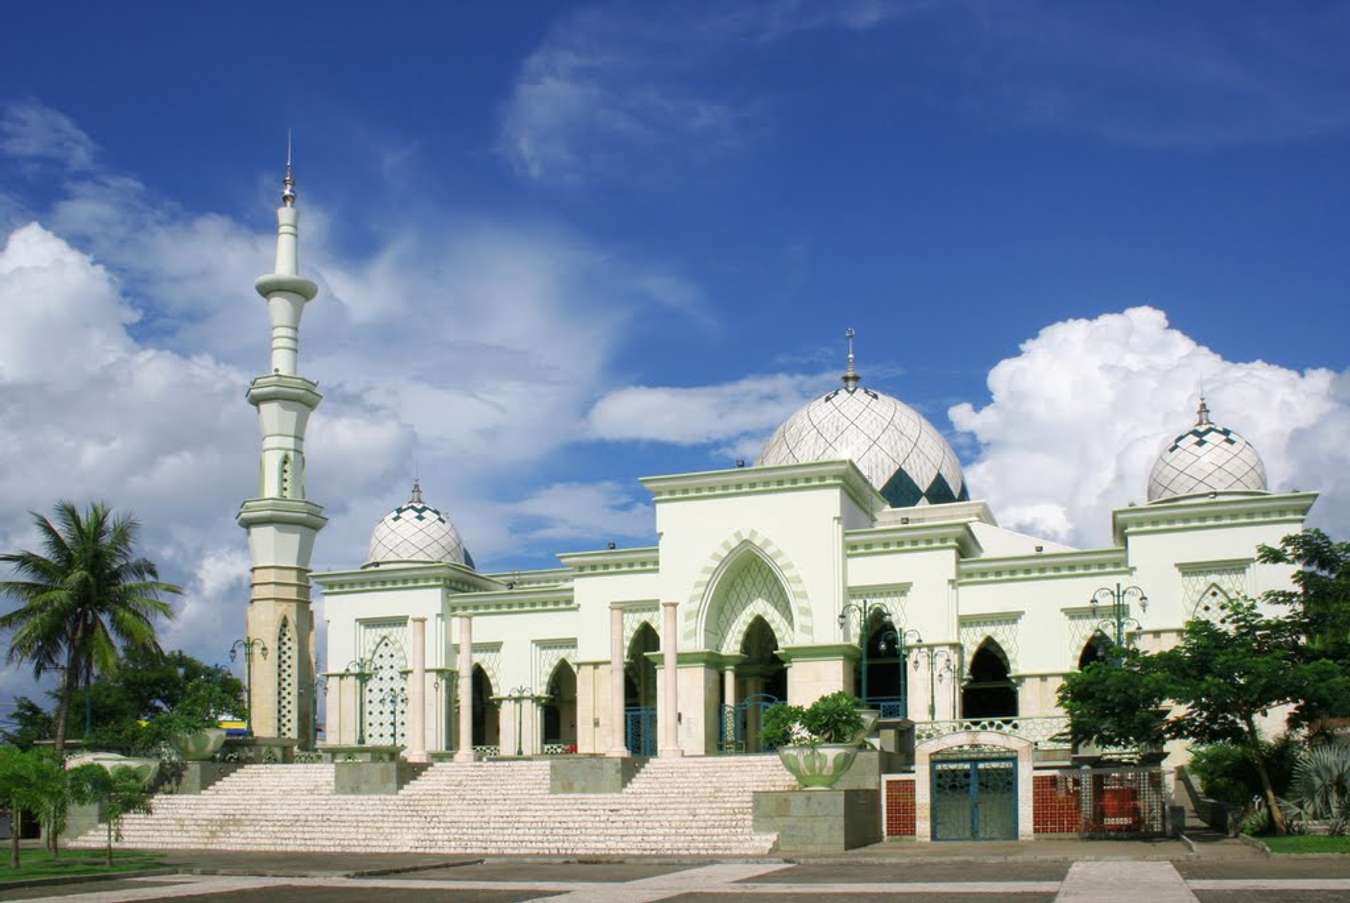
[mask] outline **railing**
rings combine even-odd
[[[950,734],[965,731],[993,731],[1007,733],[1030,741],[1037,746],[1059,747],[1068,745],[1067,741],[1054,739],[1057,735],[1068,731],[1069,722],[1066,716],[1041,716],[1037,717],[1018,717],[919,722],[915,728],[916,742],[922,742]]]
[[[906,697],[902,696],[886,697],[869,696],[863,703],[863,708],[879,710],[881,720],[901,719],[908,717],[908,710]]]
[[[476,755],[491,757],[495,757],[500,755],[500,745],[475,745],[472,749]]]
[[[542,747],[542,753],[545,755],[552,755],[575,754],[577,751],[576,744],[552,743],[545,743]]]

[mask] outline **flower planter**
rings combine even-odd
[[[856,744],[821,744],[814,746],[795,746],[781,747],[776,751],[785,768],[792,774],[803,789],[827,789],[835,784],[854,762],[858,750]]]
[[[218,753],[225,743],[226,731],[220,728],[204,728],[189,734],[172,737],[172,743],[185,761],[209,761]]]

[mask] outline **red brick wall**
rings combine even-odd
[[[885,836],[914,836],[916,832],[915,797],[914,780],[910,778],[886,780],[885,808]]]
[[[1068,775],[1033,775],[1033,829],[1035,833],[1077,833],[1081,826],[1080,791],[1077,777]]]

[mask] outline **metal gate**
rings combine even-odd
[[[657,752],[657,708],[650,707],[625,707],[625,745],[633,756],[655,756]]]
[[[1017,840],[1017,763],[1015,758],[932,760],[932,834],[934,840]]]
[[[762,729],[764,711],[782,700],[769,694],[750,694],[739,704],[723,707],[719,727],[720,750],[725,753],[766,752],[774,748],[762,743],[759,739]]]

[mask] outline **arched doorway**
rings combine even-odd
[[[648,655],[660,650],[659,637],[650,624],[643,623],[635,633],[629,645],[625,674],[625,743],[632,755],[655,756],[657,749],[657,666]]]
[[[546,754],[576,752],[576,677],[572,668],[565,660],[558,663],[551,676],[546,691],[549,698],[543,707],[543,750]]]
[[[862,657],[854,666],[854,685],[867,708],[878,709],[883,719],[907,718],[907,687],[908,679],[904,650],[901,644],[901,635],[888,615],[876,609],[869,618],[866,647],[867,681],[862,681]]]
[[[986,638],[972,657],[967,673],[967,678],[962,690],[962,718],[967,719],[1010,718],[1018,715],[1018,704],[1016,687],[1011,679],[1008,659],[1001,647],[991,638]]]
[[[734,670],[723,672],[723,681],[731,680],[735,682],[731,693],[723,683],[723,699],[735,699],[734,705],[723,705],[720,729],[720,748],[726,752],[756,753],[768,751],[760,736],[764,709],[787,698],[787,668],[776,654],[780,644],[772,628],[763,617],[755,616],[746,629],[739,649],[741,660]]]
[[[366,722],[364,732],[366,743],[377,746],[401,746],[406,744],[407,720],[407,699],[405,674],[406,660],[402,646],[391,637],[387,636],[379,641],[369,658],[370,676],[366,683],[363,716]]]
[[[1078,660],[1078,667],[1081,671],[1094,662],[1105,662],[1113,645],[1103,632],[1097,630],[1088,640],[1085,644]]]
[[[493,755],[499,753],[500,736],[499,729],[499,712],[497,704],[493,701],[494,689],[489,677],[481,666],[475,665],[472,674],[472,745],[476,750],[482,748]]]

